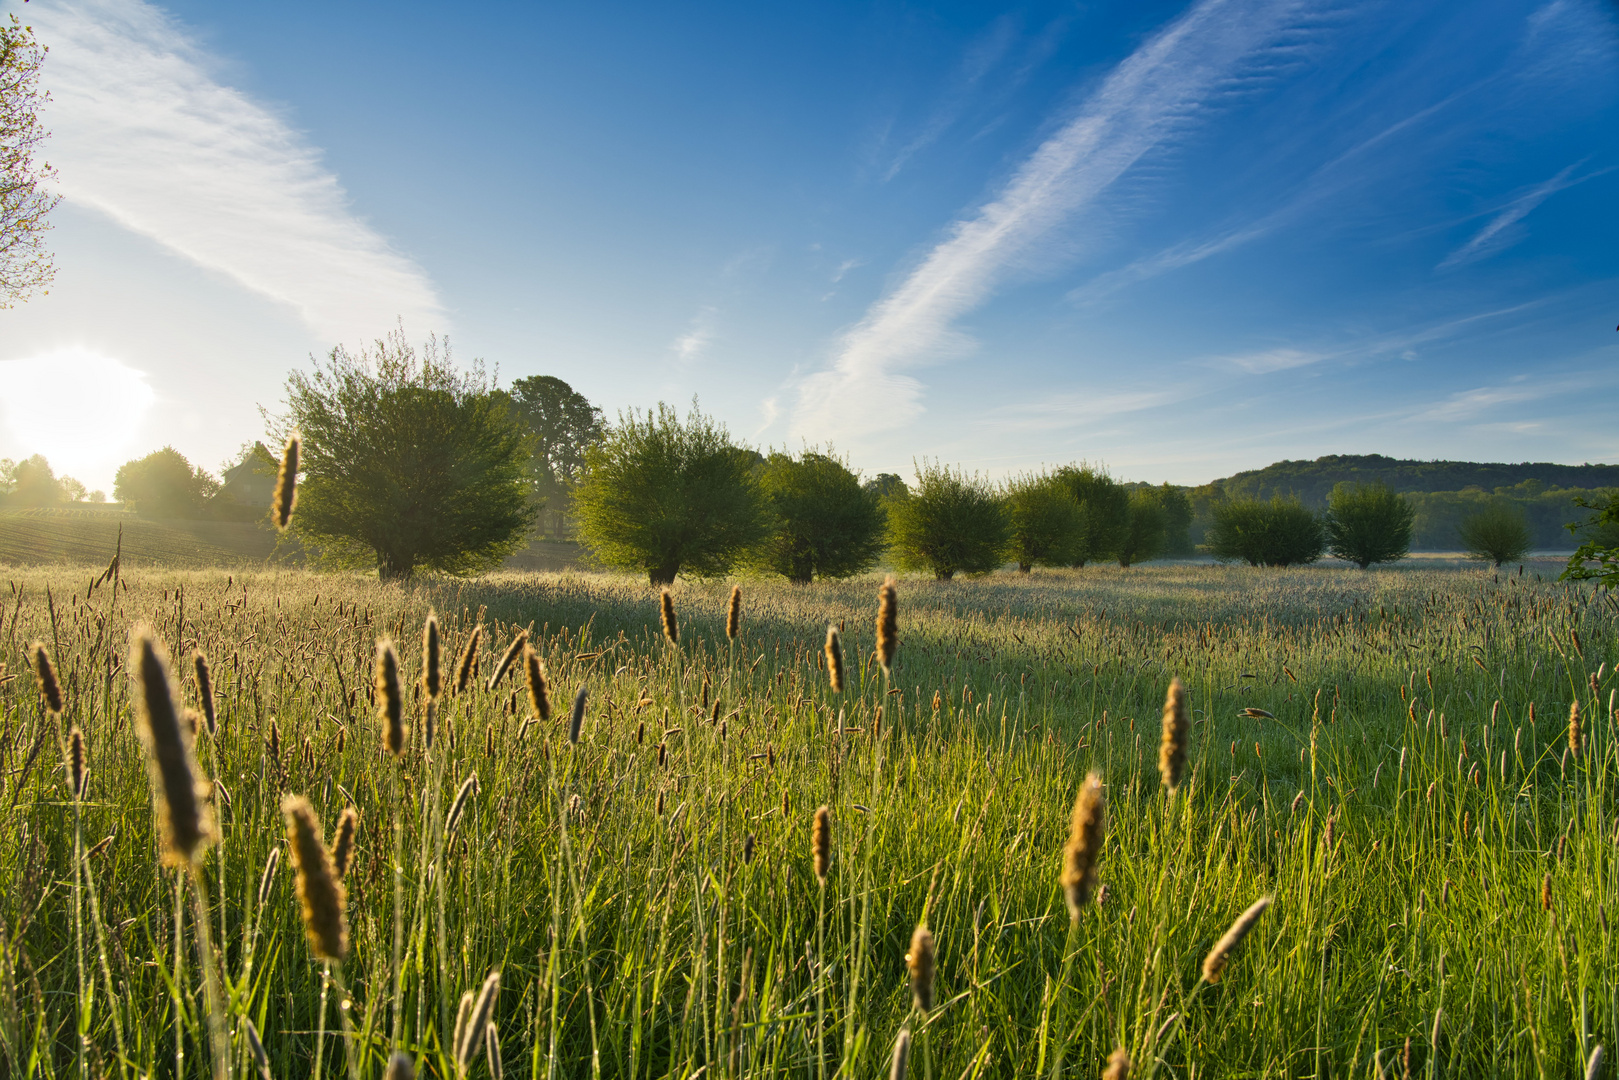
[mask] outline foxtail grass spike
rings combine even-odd
[[[210,737],[217,734],[217,714],[210,669],[206,656],[198,649],[193,655],[193,667],[198,689],[198,698]]]
[[[472,773],[463,782],[459,788],[446,817],[445,832],[446,838],[453,835],[471,796],[478,790],[479,785],[476,773]]]
[[[377,643],[374,688],[378,717],[382,721],[385,745],[390,753],[397,757],[403,753],[405,742],[405,729],[403,721],[403,698],[398,657],[391,642],[384,639]]]
[[[286,820],[288,841],[294,864],[297,891],[308,941],[317,958],[340,963],[346,956],[349,946],[345,892],[324,842],[321,825],[311,804],[303,796],[289,795],[283,800],[282,811]]]
[[[1571,755],[1577,758],[1582,752],[1584,745],[1581,710],[1578,701],[1573,701],[1571,705],[1569,716],[1567,736],[1568,748]]]
[[[672,597],[668,589],[663,587],[660,592],[660,617],[663,634],[671,645],[679,646],[679,632],[678,621]]]
[[[456,1046],[456,1063],[463,1072],[469,1068],[474,1054],[484,1040],[484,1032],[491,1022],[499,993],[500,975],[498,969],[489,974],[467,1016],[466,1026]]]
[[[823,804],[815,812],[813,820],[812,851],[815,875],[823,886],[826,881],[830,867],[831,851],[831,825],[829,808]]]
[[[422,686],[424,694],[430,703],[439,696],[442,688],[442,680],[440,668],[441,641],[438,621],[434,612],[429,611],[424,624],[422,646]]]
[[[825,653],[830,685],[834,693],[841,693],[844,688],[844,670],[843,655],[840,636],[836,627],[828,625],[825,646]]]
[[[915,928],[906,958],[915,1008],[925,1014],[931,1011],[934,1002],[935,946],[933,933],[924,925],[920,925]]]
[[[332,846],[331,855],[333,868],[338,878],[343,878],[351,862],[354,849],[354,843],[358,822],[358,814],[354,807],[350,806],[344,809],[340,815],[334,840]]]
[[[890,1080],[905,1080],[907,1074],[908,1060],[911,1042],[911,1034],[909,1028],[902,1028],[896,1042],[891,1060],[890,1075]]]
[[[1121,1047],[1113,1051],[1102,1074],[1102,1080],[1129,1080],[1132,1063],[1126,1050]]]
[[[486,1057],[492,1080],[504,1080],[503,1062],[499,1045],[498,1029],[495,1024],[491,1023],[486,1026]]]
[[[281,848],[278,846],[271,849],[270,853],[266,860],[265,868],[262,874],[257,896],[257,905],[261,910],[267,902],[271,890],[273,886],[281,857]]]
[[[726,622],[726,633],[728,640],[734,641],[739,636],[742,605],[742,593],[739,585],[733,585],[729,598]]]
[[[576,745],[579,741],[585,716],[587,703],[588,685],[581,685],[574,698],[571,712],[569,732],[569,742]]]
[[[413,1062],[410,1056],[400,1051],[394,1051],[390,1058],[384,1074],[383,1080],[415,1080],[416,1074]]]
[[[1205,958],[1202,967],[1203,980],[1213,985],[1220,981],[1232,953],[1250,933],[1272,901],[1270,896],[1262,896],[1238,917],[1227,931],[1215,944]]]
[[[70,734],[70,780],[72,796],[76,799],[83,799],[87,782],[87,764],[85,743],[82,731],[75,725]]]
[[[1171,794],[1178,789],[1184,772],[1191,729],[1190,711],[1187,693],[1179,678],[1174,678],[1170,684],[1163,712],[1159,767],[1164,786]]]
[[[64,699],[59,679],[54,665],[48,651],[43,643],[35,641],[29,648],[29,654],[39,691],[50,713],[59,716],[64,709]]]
[[[1605,1051],[1603,1045],[1598,1045],[1591,1052],[1584,1075],[1585,1080],[1600,1080]]]
[[[876,623],[876,651],[885,676],[890,674],[898,643],[897,628],[897,587],[894,579],[890,577],[883,584],[879,593],[879,605]]]
[[[273,500],[273,513],[277,529],[283,532],[289,527],[296,501],[296,487],[301,449],[301,437],[295,433],[287,441],[280,463]]]
[[[157,797],[165,864],[189,869],[213,836],[209,799],[211,785],[197,773],[192,747],[183,730],[166,658],[156,640],[142,627],[133,636],[129,668],[136,685],[137,731],[148,753],[152,783]]]
[[[459,695],[465,692],[474,677],[484,627],[480,624],[473,629],[456,662],[453,686],[453,693]]]
[[[528,643],[529,633],[525,628],[519,632],[500,659],[487,684],[487,689],[493,691],[499,684],[519,656],[523,654],[524,650]]]
[[[243,1017],[243,1029],[246,1035],[250,1053],[261,1080],[273,1080],[269,1059],[256,1028],[251,1019]]]
[[[1093,772],[1087,776],[1076,799],[1072,814],[1070,835],[1063,852],[1063,863],[1060,879],[1071,920],[1077,920],[1084,906],[1094,893],[1098,866],[1104,839],[1106,811],[1103,790],[1097,774]]]
[[[543,666],[536,651],[525,642],[523,650],[523,658],[527,691],[531,714],[543,722],[548,722],[551,717],[551,704]]]

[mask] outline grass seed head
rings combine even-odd
[[[569,730],[569,743],[576,745],[579,741],[586,712],[588,689],[588,684],[582,684],[579,688],[573,701]]]
[[[390,1057],[382,1080],[415,1080],[416,1075],[414,1065],[410,1056],[400,1051],[395,1051]]]
[[[1106,1067],[1102,1074],[1102,1080],[1128,1080],[1132,1064],[1130,1057],[1124,1048],[1119,1047],[1110,1054]]]
[[[469,1068],[474,1055],[485,1039],[484,1032],[491,1022],[500,986],[500,976],[497,968],[489,974],[467,1013],[464,1028],[458,1028],[455,1051],[456,1063],[463,1073]]]
[[[503,1061],[499,1045],[498,1029],[495,1024],[489,1023],[485,1030],[485,1039],[486,1057],[492,1080],[504,1080]]]
[[[429,702],[435,700],[441,692],[442,682],[440,667],[441,641],[438,621],[434,612],[429,611],[424,623],[422,645],[422,689]]]
[[[678,646],[679,640],[679,630],[677,617],[671,594],[666,587],[660,590],[660,615],[662,630],[670,644]]]
[[[1076,799],[1072,814],[1070,835],[1063,852],[1063,865],[1060,879],[1071,918],[1076,920],[1094,891],[1099,861],[1104,838],[1106,813],[1103,789],[1097,774],[1093,772],[1087,776]]]
[[[83,799],[87,781],[87,765],[85,744],[82,731],[76,726],[71,730],[69,751],[70,763],[70,780],[72,796],[76,799]]]
[[[918,925],[914,931],[906,958],[915,1008],[926,1014],[934,1004],[935,946],[933,933],[924,925]]]
[[[341,962],[347,954],[349,945],[346,912],[346,894],[325,844],[320,822],[311,804],[303,796],[289,795],[282,801],[282,811],[286,821],[288,839],[296,876],[295,885],[301,905],[307,938],[315,955],[322,960]]]
[[[487,685],[488,690],[493,691],[499,684],[513,664],[518,656],[522,655],[528,642],[528,632],[525,628],[519,632],[500,659]]]
[[[468,688],[475,674],[483,630],[483,625],[475,626],[457,659],[453,685],[453,693],[459,695]]]
[[[740,631],[740,624],[742,604],[742,593],[739,585],[733,585],[729,598],[726,622],[726,633],[728,640],[735,641]]]
[[[815,875],[823,886],[828,875],[832,849],[830,812],[828,806],[822,805],[815,812],[813,820],[812,851]],[[784,792],[784,811],[786,806],[786,796]]]
[[[39,691],[50,713],[59,716],[64,709],[64,699],[59,679],[54,665],[46,647],[42,642],[36,641],[28,648],[29,656],[34,672]]]
[[[1264,896],[1255,902],[1237,918],[1228,930],[1216,943],[1205,958],[1202,968],[1203,979],[1213,985],[1220,981],[1231,954],[1238,947],[1253,928],[1272,901],[1272,897]]]
[[[1581,711],[1577,700],[1571,703],[1569,716],[1567,738],[1569,753],[1577,758],[1581,754],[1584,744]]]
[[[243,1026],[252,1058],[261,1080],[273,1080],[268,1057],[257,1030],[251,1019],[243,1017]]]
[[[1552,875],[1548,872],[1543,876],[1540,900],[1542,909],[1547,912],[1554,912],[1554,906],[1552,892]]]
[[[891,1060],[890,1080],[905,1080],[907,1073],[908,1059],[911,1042],[911,1034],[908,1027],[901,1030],[895,1044]]]
[[[472,773],[463,782],[459,788],[446,818],[445,833],[447,838],[453,834],[462,816],[470,798],[479,788],[477,773]]]
[[[844,667],[840,636],[836,627],[830,624],[827,629],[825,648],[826,663],[831,689],[838,694],[844,690]]]
[[[522,652],[528,698],[531,714],[543,722],[549,722],[551,715],[551,704],[544,669],[536,650],[525,641]]]
[[[352,860],[355,838],[358,822],[358,814],[354,807],[350,806],[344,809],[339,818],[335,837],[332,845],[331,854],[333,868],[338,878],[343,878]]]
[[[277,529],[284,532],[289,527],[296,500],[296,486],[301,448],[301,437],[295,433],[287,440],[279,467],[272,508]]]
[[[132,639],[129,669],[137,686],[137,731],[148,753],[152,784],[157,797],[165,864],[189,869],[213,836],[209,799],[211,785],[197,773],[190,741],[185,736],[166,659],[156,639],[144,628],[137,628]]]
[[[897,649],[897,590],[895,580],[890,576],[882,586],[879,593],[879,606],[876,621],[876,649],[880,663],[886,676],[891,674],[891,668]]]
[[[209,734],[212,736],[217,734],[217,714],[210,669],[206,656],[198,649],[193,655],[193,665],[198,691],[198,697]]]
[[[388,751],[396,757],[403,753],[405,742],[405,730],[403,722],[403,700],[398,657],[391,642],[384,639],[378,641],[374,677],[374,690],[378,715],[383,725],[384,741]]]
[[[1172,793],[1179,788],[1185,766],[1191,729],[1190,711],[1187,693],[1179,678],[1173,678],[1169,687],[1163,712],[1159,767],[1164,787]]]

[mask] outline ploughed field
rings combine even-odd
[[[909,1076],[1098,1076],[1121,1048],[1139,1076],[1370,1076],[1575,1076],[1619,1028],[1619,749],[1613,737],[1619,611],[1610,599],[1548,581],[1477,571],[1148,567],[898,583],[899,642],[890,680],[873,659],[879,577],[802,587],[744,579],[738,637],[726,636],[728,583],[681,583],[673,593],[679,644],[663,636],[656,593],[624,576],[515,574],[404,586],[326,574],[11,569],[0,624],[0,875],[0,1050],[11,1076],[207,1075],[217,1046],[239,1076],[378,1075],[398,1048],[422,1075],[867,1077],[887,1073],[904,1031]],[[220,839],[199,851],[196,878],[166,866],[128,670],[130,629],[143,623],[164,647],[185,705],[199,708],[191,655],[210,661],[218,731],[200,723],[194,746]],[[307,939],[281,805],[287,794],[307,796],[330,839],[345,807],[359,814],[345,875],[348,952],[341,965],[317,960]],[[1094,887],[1072,918],[1062,874],[1075,797],[1094,770],[1106,802]],[[475,624],[484,627],[473,686],[438,698],[429,732],[420,678],[423,621],[431,608],[441,623],[445,683]],[[386,748],[372,688],[378,638],[398,645],[408,738],[398,758]],[[1166,687],[1183,680],[1192,715],[1185,778],[1171,797],[1158,772]],[[523,628],[543,668],[552,715],[536,718],[521,658],[493,691],[484,684]],[[65,700],[60,722],[43,707],[24,649],[39,639],[55,658]],[[1209,981],[1205,961],[1236,918],[1263,896],[1273,901]],[[83,731],[89,778],[76,805],[63,761],[70,728]],[[825,648],[827,623],[840,627],[846,685],[832,691]],[[826,806],[830,834],[815,851],[816,808]],[[209,1010],[208,968],[221,972],[220,1006]],[[576,744],[570,706],[586,693]]]

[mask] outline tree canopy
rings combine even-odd
[[[652,585],[669,584],[681,573],[709,576],[724,575],[768,533],[769,515],[753,469],[757,454],[733,444],[725,428],[700,412],[695,399],[685,421],[665,402],[643,414],[630,410],[586,451],[585,471],[573,497],[581,537],[598,560],[613,567],[646,572]]]
[[[131,460],[119,468],[115,478],[114,496],[140,516],[150,518],[196,518],[202,516],[206,503],[219,490],[219,482],[200,467],[195,467],[177,450],[170,445],[138,459]]]
[[[1405,500],[1382,483],[1355,483],[1343,482],[1334,487],[1324,522],[1328,552],[1338,558],[1354,563],[1364,570],[1373,564],[1397,561],[1409,553],[1416,510]]]
[[[88,499],[93,502],[105,502],[105,495],[99,491],[87,495],[84,484],[70,476],[57,477],[51,465],[43,455],[36,454],[19,461],[0,459],[0,504],[18,507],[38,507]]]
[[[1319,517],[1295,499],[1276,497],[1266,502],[1245,499],[1216,503],[1213,508],[1213,519],[1206,537],[1210,553],[1223,560],[1243,560],[1254,566],[1281,567],[1312,563],[1321,557],[1325,543],[1324,528]]]
[[[1609,489],[1596,498],[1579,498],[1575,500],[1577,505],[1592,512],[1586,520],[1568,526],[1583,542],[1570,558],[1560,580],[1595,580],[1599,587],[1610,589],[1619,588],[1619,490]]]
[[[547,375],[537,375],[515,380],[508,390],[514,410],[529,436],[532,449],[531,466],[535,496],[556,514],[564,511],[572,489],[584,472],[587,448],[601,439],[606,427],[601,411],[562,379]]]
[[[431,336],[419,352],[399,329],[355,355],[338,345],[324,360],[313,359],[310,372],[295,371],[286,382],[288,411],[277,426],[303,436],[302,470],[294,528],[327,562],[348,566],[374,565],[382,578],[407,578],[422,569],[463,575],[494,567],[524,543],[534,517],[526,480],[530,447],[504,396],[496,391],[477,361],[467,371],[454,367],[448,343]]]
[[[808,583],[814,578],[842,578],[861,573],[873,567],[885,546],[886,517],[877,491],[865,487],[841,459],[829,454],[807,449],[796,459],[784,453],[772,453],[758,469],[758,479],[770,516],[770,531],[760,545],[757,558],[760,565],[797,583]]]
[[[1518,561],[1527,555],[1532,545],[1530,529],[1521,510],[1503,501],[1493,501],[1463,520],[1458,527],[1458,536],[1468,557],[1489,562],[1498,568],[1504,563]]]
[[[1006,486],[1005,505],[1009,541],[1008,554],[1022,572],[1027,573],[1035,566],[1067,566],[1073,561],[1072,555],[1082,524],[1080,506],[1061,477],[1045,472],[1014,477]]]
[[[1128,520],[1129,492],[1103,470],[1086,464],[1061,468],[1056,475],[1067,488],[1079,507],[1079,523],[1070,548],[1071,566],[1082,567],[1088,562],[1110,558],[1116,555]]]
[[[907,496],[889,502],[889,539],[901,568],[932,571],[938,580],[950,580],[957,572],[986,573],[1001,565],[1008,538],[1008,525],[1001,499],[985,479],[924,459],[916,468],[916,482]]]
[[[50,98],[39,88],[39,77],[47,52],[15,14],[0,24],[0,309],[7,308],[49,285],[54,276],[54,261],[44,245],[44,235],[49,229],[48,214],[60,200],[48,186],[56,174],[49,165],[34,158],[48,134],[39,120],[39,110]]]

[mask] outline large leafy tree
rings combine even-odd
[[[1212,554],[1223,560],[1241,559],[1253,566],[1286,566],[1311,563],[1320,558],[1325,546],[1325,533],[1320,517],[1296,500],[1278,496],[1267,502],[1244,499],[1218,503],[1213,510],[1213,520],[1206,535],[1207,546]]]
[[[1503,563],[1523,560],[1532,547],[1532,537],[1523,510],[1502,500],[1496,500],[1464,519],[1458,526],[1457,533],[1468,558],[1490,562],[1498,569]]]
[[[1082,567],[1088,562],[1101,560],[1115,556],[1128,523],[1129,492],[1102,469],[1083,464],[1061,468],[1056,474],[1071,493],[1080,510],[1079,523],[1071,547],[1071,566]]]
[[[1381,482],[1364,484],[1341,482],[1333,488],[1324,522],[1328,553],[1366,569],[1372,564],[1398,561],[1409,553],[1416,510],[1408,502]]]
[[[643,414],[631,411],[608,429],[603,439],[587,448],[585,470],[572,500],[582,539],[604,564],[646,573],[652,585],[670,584],[682,572],[703,576],[724,575],[768,533],[769,518],[754,470],[758,455],[732,443],[725,428],[700,412],[695,401],[685,421],[666,403]]]
[[[606,427],[601,410],[563,380],[554,376],[538,375],[515,380],[508,389],[514,410],[529,435],[532,449],[531,465],[535,494],[553,514],[566,512],[569,495],[584,471],[586,450],[602,438]]]
[[[0,24],[0,310],[48,286],[54,275],[53,260],[44,245],[44,233],[49,230],[48,215],[60,199],[48,187],[55,173],[47,163],[36,160],[36,154],[47,135],[37,116],[49,97],[39,89],[39,76],[47,51],[35,40],[32,30],[13,15]]]
[[[901,568],[931,571],[938,580],[950,580],[957,572],[984,573],[1001,566],[1008,540],[1008,523],[1002,500],[987,480],[924,459],[916,468],[916,482],[907,496],[889,503],[889,539]]]
[[[758,479],[772,519],[769,533],[759,548],[759,564],[797,583],[808,583],[814,578],[842,578],[861,573],[874,566],[884,547],[886,518],[878,491],[864,487],[844,462],[830,454],[807,450],[797,458],[773,452],[758,470]]]
[[[1619,489],[1606,489],[1597,497],[1575,497],[1574,504],[1592,512],[1585,521],[1571,524],[1567,528],[1583,541],[1571,557],[1559,580],[1595,580],[1600,588],[1619,589]]]
[[[115,478],[114,496],[141,516],[151,518],[195,518],[201,516],[208,501],[219,489],[219,482],[200,467],[195,467],[175,448],[167,446],[138,459],[131,460],[119,468]]]
[[[1163,552],[1167,539],[1168,518],[1163,501],[1156,488],[1131,489],[1128,498],[1123,527],[1119,530],[1115,553],[1120,566],[1127,568],[1134,563],[1154,558]]]
[[[304,444],[295,526],[328,563],[351,566],[374,565],[383,579],[408,578],[420,569],[462,575],[492,568],[524,543],[535,514],[527,490],[528,443],[504,396],[493,387],[479,362],[462,371],[453,364],[448,343],[431,336],[418,352],[399,329],[355,355],[340,346],[306,372],[293,372],[286,385],[288,411],[276,426],[300,431]]]
[[[1028,573],[1033,566],[1066,566],[1072,562],[1072,552],[1082,524],[1080,507],[1062,478],[1049,473],[1039,473],[1015,477],[1006,485],[1005,506],[1009,538],[1008,554],[1017,564],[1020,572]]]

